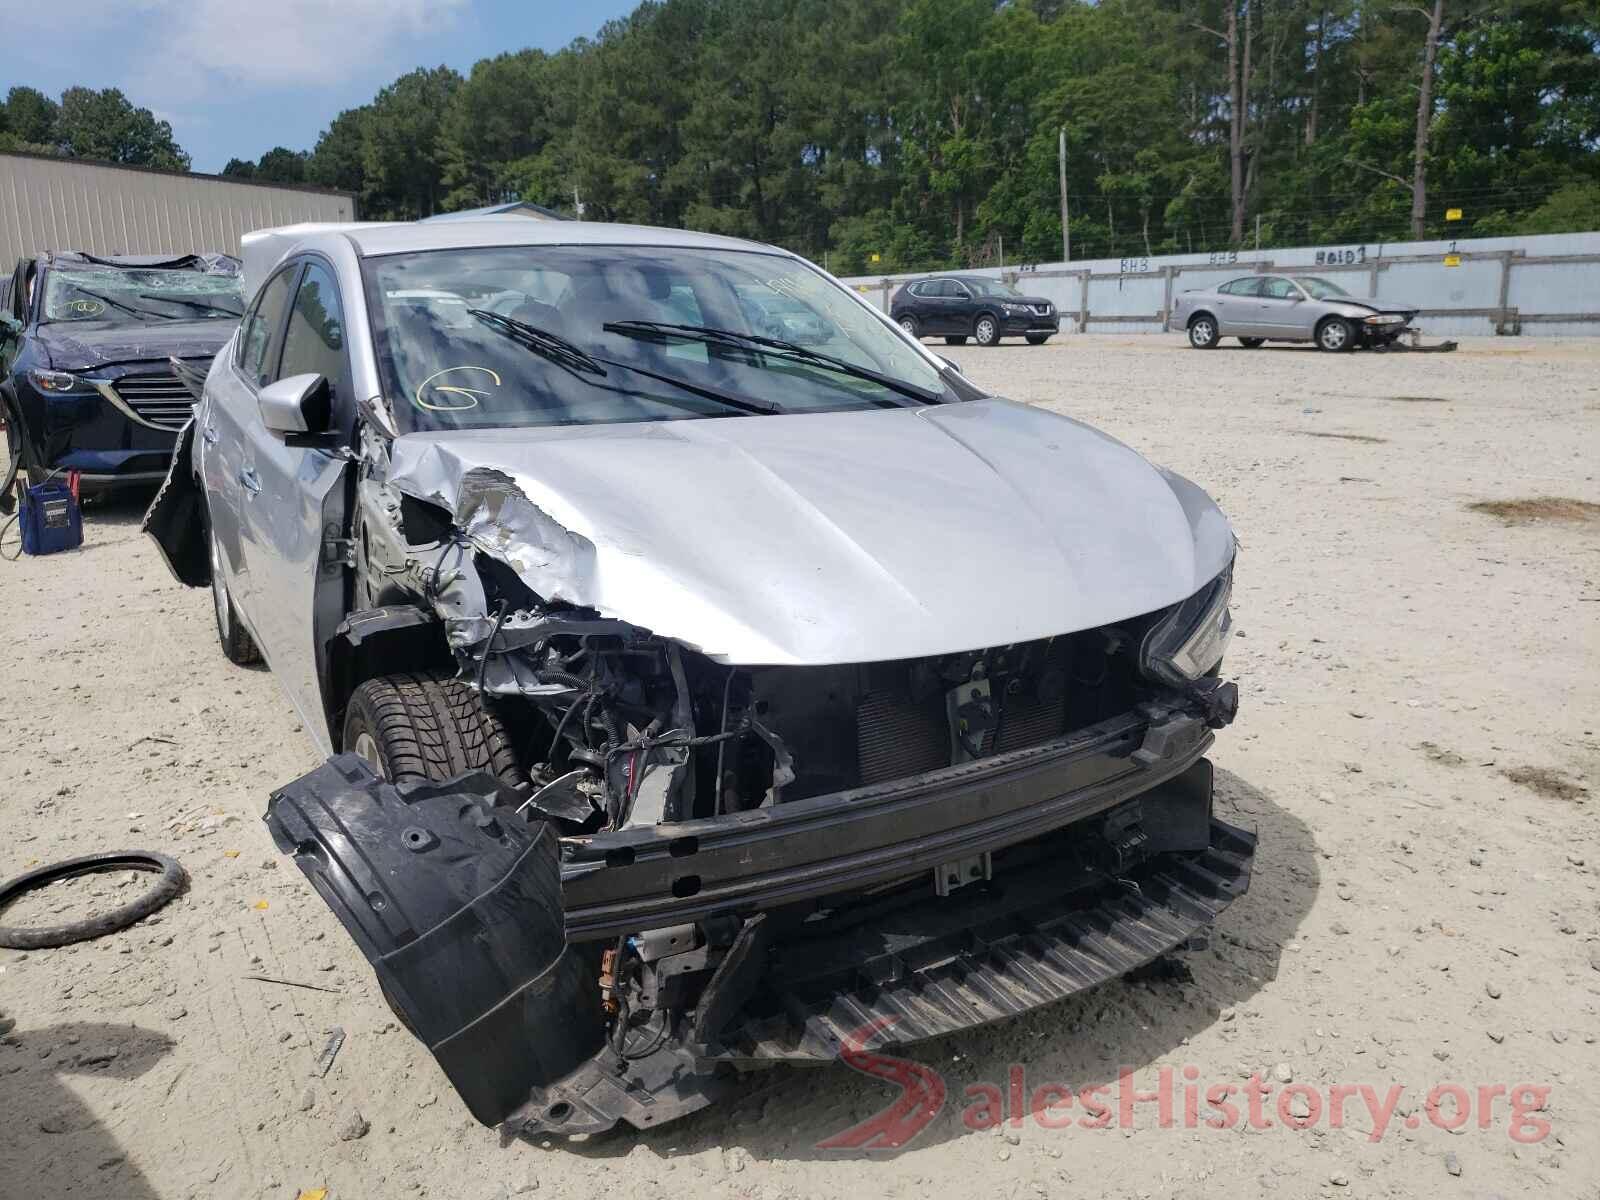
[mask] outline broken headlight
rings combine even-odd
[[[1149,630],[1142,643],[1140,653],[1141,669],[1147,676],[1180,687],[1204,676],[1220,663],[1233,630],[1230,610],[1232,563],[1205,587],[1173,608]]]

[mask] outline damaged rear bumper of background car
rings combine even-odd
[[[274,794],[266,821],[368,955],[390,1002],[431,1050],[477,1119],[518,1134],[599,1132],[620,1121],[648,1129],[706,1105],[729,1086],[736,1065],[831,1061],[853,1036],[881,1045],[920,1040],[1016,1015],[1112,978],[1196,938],[1248,885],[1254,837],[1211,818],[1211,766],[1202,756],[1232,709],[1176,694],[1054,741],[898,780],[745,812],[559,840],[547,823],[529,828],[506,807],[520,801],[483,774],[396,790],[351,755],[340,756]],[[663,1014],[659,1027],[608,1035],[602,996],[607,953],[624,944],[657,967],[650,978]],[[692,953],[671,945],[681,930],[717,931]],[[943,872],[971,873],[976,886],[945,888]],[[693,999],[674,1011],[672,988]]]

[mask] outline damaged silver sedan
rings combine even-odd
[[[264,656],[329,761],[271,796],[267,825],[366,953],[396,1014],[430,1049],[476,1119],[521,1134],[653,1127],[710,1103],[754,1066],[833,1061],[847,1045],[908,1043],[1023,1013],[1202,940],[1215,917],[1248,886],[1254,837],[1214,818],[1208,746],[1237,709],[1237,688],[1221,681],[1236,540],[1202,490],[1078,422],[986,394],[820,270],[787,252],[730,239],[620,226],[482,220],[435,224],[290,227],[246,239],[247,315],[205,380],[200,404],[146,524],[180,581],[212,590],[222,651],[236,663]],[[767,313],[801,313],[805,342],[779,337]]]

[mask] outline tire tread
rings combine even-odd
[[[472,686],[458,677],[429,673],[407,673],[374,678],[361,684],[352,697],[346,724],[346,749],[353,745],[352,726],[365,725],[372,735],[387,766],[389,780],[396,783],[414,780],[443,781],[472,770],[486,770],[510,786],[525,779],[505,726]]]

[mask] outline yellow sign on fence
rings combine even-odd
[[[1458,221],[1462,219],[1463,213],[1461,208],[1447,208],[1445,218],[1448,221]]]
[[[1460,265],[1461,259],[1458,254],[1447,254],[1444,258],[1444,265],[1447,267],[1456,267]]]

